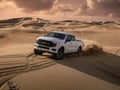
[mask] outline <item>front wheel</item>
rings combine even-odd
[[[64,55],[64,51],[61,49],[59,49],[57,54],[54,54],[54,58],[57,60],[59,60],[63,59]]]
[[[42,51],[35,49],[34,50],[34,54],[38,55],[42,55],[44,53]]]

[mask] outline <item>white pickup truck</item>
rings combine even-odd
[[[52,53],[54,55],[55,59],[59,60],[63,58],[64,56],[64,54],[73,53],[79,53],[77,54],[81,53],[82,49],[83,49],[84,43],[82,41],[78,40],[76,40],[74,35],[64,32],[57,32],[53,31],[55,32],[49,32],[47,35],[39,37],[37,39],[34,46],[34,53],[37,54],[41,55],[45,52]]]

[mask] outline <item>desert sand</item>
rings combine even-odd
[[[0,23],[0,89],[3,90],[10,90],[10,86],[12,86],[19,90],[120,90],[120,22],[84,22],[71,20],[61,21],[50,21],[37,18],[14,18],[16,19],[5,20],[1,20]],[[37,37],[45,34],[50,31],[63,31],[68,32],[74,34],[77,38],[78,40],[82,40],[85,44],[84,50],[82,55],[79,55],[73,54],[65,56],[63,60],[59,61],[54,60],[52,55],[46,53],[40,56],[41,55],[34,55],[33,51],[34,43]],[[92,52],[86,51],[90,49],[91,47],[94,52]],[[97,51],[96,49],[94,46],[97,46]],[[99,52],[99,48],[100,50],[102,49],[103,50]]]

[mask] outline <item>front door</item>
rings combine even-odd
[[[71,37],[72,36],[68,35],[65,42],[65,48],[66,46],[65,51],[65,53],[69,53],[73,52],[73,47],[74,49],[73,45],[73,41],[72,43]]]

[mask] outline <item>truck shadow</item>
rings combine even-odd
[[[83,56],[70,55],[64,58],[64,59],[59,61],[58,59],[58,61],[56,60],[57,63],[64,65],[79,71],[87,74],[97,78],[101,79],[105,81],[116,85],[120,85],[120,57],[116,55],[111,54],[106,52],[103,52],[105,53],[93,55]]]

